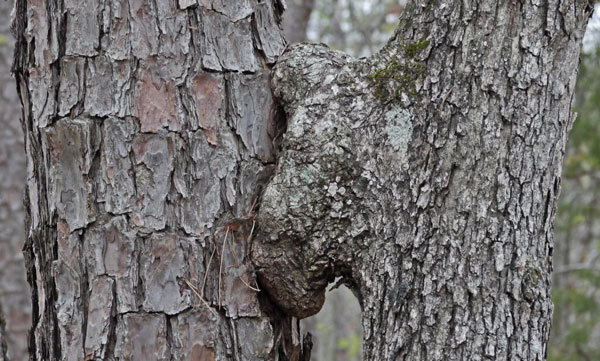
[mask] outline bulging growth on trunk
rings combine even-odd
[[[258,216],[259,229],[251,252],[262,285],[280,307],[293,316],[305,317],[316,313],[322,305],[326,285],[338,276],[356,293],[363,309],[364,360],[545,360],[552,310],[550,294],[553,242],[553,222],[560,185],[560,174],[567,134],[575,118],[571,111],[581,41],[591,8],[587,1],[550,0],[546,1],[416,1],[408,5],[394,36],[382,51],[368,59],[355,59],[321,45],[301,44],[288,48],[274,69],[272,86],[287,115],[287,130],[275,173],[263,193]]]

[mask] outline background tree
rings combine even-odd
[[[307,39],[307,28],[309,20],[314,8],[315,0],[290,0],[286,2],[287,4],[287,8],[283,15],[282,28],[283,28],[286,40],[290,43],[296,43],[304,41]]]
[[[344,0],[315,0],[307,31],[307,38],[312,42],[323,42],[335,49],[342,50],[356,57],[369,56],[378,51],[387,41],[397,25],[399,16],[407,2],[403,0],[352,1]],[[290,42],[294,44],[293,38]],[[284,21],[284,31],[286,24]]]
[[[319,313],[301,321],[302,331],[311,333],[313,342],[311,361],[324,361],[328,360],[335,361],[356,361],[361,360],[362,348],[362,342],[361,311],[360,306],[356,298],[348,288],[343,286],[327,292],[325,303]]]
[[[0,312],[0,361],[4,361],[9,360],[6,339],[6,332],[4,316],[3,317],[3,312]],[[0,304],[0,311],[2,311],[2,308]]]
[[[555,269],[553,287],[553,298],[555,305],[552,337],[550,345],[549,360],[563,361],[578,360],[592,360],[600,358],[600,320],[598,311],[600,307],[600,237],[598,200],[600,189],[600,148],[598,144],[598,134],[600,134],[600,87],[597,80],[600,76],[600,65],[598,35],[599,27],[597,19],[588,30],[590,40],[586,50],[583,54],[575,97],[575,106],[578,116],[570,135],[570,140],[565,161],[563,189],[560,200],[557,221],[557,238],[555,255]]]
[[[30,290],[27,281],[22,250],[25,237],[23,224],[24,220],[23,195],[25,180],[25,156],[23,146],[23,134],[20,121],[21,111],[14,80],[10,73],[13,53],[13,37],[10,33],[10,13],[13,1],[0,1],[0,306],[3,310],[6,324],[5,342],[11,359],[17,361],[27,359],[27,332],[31,324]]]
[[[477,4],[440,1],[409,6],[395,36],[377,57],[360,62],[322,47],[296,46],[279,65],[274,88],[289,116],[285,150],[259,209],[260,230],[252,245],[264,287],[289,315],[305,316],[318,310],[326,283],[338,274],[359,294],[363,307],[367,359],[448,359],[494,357],[498,359],[543,359],[549,326],[548,292],[554,209],[576,70],[578,49],[589,12],[588,3],[562,2],[545,6],[487,1]],[[274,158],[271,138],[279,139],[264,64],[272,63],[284,47],[276,25],[281,11],[277,2],[244,2],[230,8],[227,3],[179,1],[178,5],[124,4],[17,4],[16,74],[24,109],[29,170],[28,269],[34,292],[33,358],[42,359],[77,358],[82,352],[89,358],[176,358],[188,352],[218,359],[274,358],[276,352],[298,360],[299,340],[295,320],[277,312],[255,288],[244,241],[252,238],[254,200]],[[154,341],[141,352],[136,341],[141,337]],[[211,253],[220,266],[211,268]]]

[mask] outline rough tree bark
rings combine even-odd
[[[258,193],[272,172],[281,125],[269,85],[270,67],[286,46],[279,27],[282,5],[278,0],[124,1],[18,0],[14,25],[17,37],[14,67],[23,108],[27,162],[26,264],[33,295],[33,327],[30,340],[31,360],[303,360],[309,357],[301,347],[297,319],[283,314],[258,290],[248,251]]]
[[[550,295],[553,242],[553,223],[560,184],[560,174],[567,134],[574,119],[571,108],[581,41],[592,6],[586,1],[464,1],[440,0],[431,2],[415,1],[408,5],[396,33],[383,50],[369,59],[358,60],[320,45],[294,45],[278,60],[273,81],[275,94],[284,106],[289,125],[275,175],[263,193],[253,253],[259,278],[271,297],[289,314],[304,317],[319,311],[327,283],[340,275],[357,294],[363,308],[364,360],[545,360],[552,310]]]
[[[570,109],[580,43],[589,13],[589,4],[583,0],[513,1],[416,1],[408,7],[396,34],[381,52],[368,60],[357,60],[322,46],[296,45],[280,58],[273,80],[275,93],[287,113],[288,128],[278,166],[259,204],[255,204],[261,186],[269,179],[277,155],[278,110],[269,90],[269,68],[284,48],[278,24],[282,6],[278,1],[181,0],[174,2],[18,0],[16,23],[18,38],[14,68],[24,109],[28,163],[27,265],[33,296],[32,359],[138,359],[303,360],[296,319],[318,311],[326,284],[338,275],[357,293],[363,308],[365,360],[544,360],[551,310],[549,295],[553,221],[567,131],[573,119]],[[256,286],[249,251],[250,243],[262,286],[285,313],[281,313]],[[252,214],[259,207],[257,235]]]
[[[10,74],[14,42],[10,30],[10,15],[13,1],[0,1],[0,305],[3,309],[6,322],[5,339],[8,353],[13,361],[25,360],[27,356],[27,332],[31,323],[30,291],[27,282],[22,249],[25,239],[25,233],[23,227],[24,214],[23,199],[25,176],[25,154],[23,146],[23,133],[20,122],[21,110],[14,81]]]

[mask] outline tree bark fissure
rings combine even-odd
[[[358,295],[363,310],[364,360],[545,360],[552,310],[550,295],[553,241],[552,229],[560,183],[560,173],[568,130],[574,119],[571,108],[581,42],[591,7],[586,1],[519,2],[501,1],[468,2],[444,0],[430,3],[415,1],[403,13],[397,32],[384,49],[370,59],[354,59],[321,45],[302,44],[290,47],[279,60],[274,71],[273,88],[288,117],[284,145],[275,174],[263,193],[258,219],[260,228],[252,251],[260,280],[273,299],[287,312],[302,318],[317,312],[323,303],[325,286],[337,276],[343,276]]]

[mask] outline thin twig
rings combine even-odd
[[[241,266],[240,265],[239,260],[237,256],[235,249],[234,245],[235,246],[233,241],[235,240],[233,231],[232,234],[231,240],[229,243],[230,250],[231,250],[234,257],[235,265],[237,267]]]
[[[218,292],[218,305],[220,311],[221,303],[221,287],[222,271],[224,255],[225,247],[229,231],[229,227],[227,227],[227,228],[223,242],[220,265],[219,273]]]
[[[216,316],[217,314],[216,313],[210,306],[206,301],[200,294],[197,289],[197,288],[194,287],[189,280],[185,279],[184,280],[184,281],[192,291],[203,303],[209,310],[214,315]]]
[[[250,242],[255,226],[256,222],[254,219],[253,222],[250,233],[249,234],[247,240],[247,242]]]
[[[254,200],[252,205],[251,206],[250,210],[248,211],[247,216],[250,217],[250,215],[251,215],[258,200],[258,195]]]
[[[445,95],[440,106],[440,112],[442,111],[447,98],[453,91],[455,87],[454,85]]]
[[[203,297],[205,296],[205,292],[204,292],[207,279],[208,272],[210,268],[211,262],[215,253],[217,248],[215,244],[213,251],[209,260],[209,262],[205,271],[205,273],[203,281],[201,293]]]
[[[258,292],[262,291],[261,290],[257,288],[255,288],[251,286],[247,283],[244,280],[240,275],[239,278],[243,283],[245,285],[252,290]]]
[[[573,265],[568,265],[564,267],[558,268],[554,271],[555,274],[559,274],[571,272],[582,271],[587,271],[591,272],[600,273],[600,268],[596,268],[593,264],[571,264]]]

